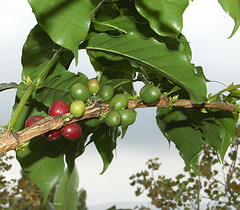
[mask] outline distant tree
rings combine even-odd
[[[48,197],[46,206],[42,205],[43,198],[43,194],[38,186],[21,170],[21,178],[17,180],[17,179],[6,180],[6,173],[11,169],[12,165],[7,161],[12,160],[13,156],[6,155],[4,156],[0,156],[0,172],[1,170],[0,179],[0,210],[5,209],[14,209],[29,210],[33,209],[37,210],[50,209],[55,209],[54,204],[54,200],[55,196],[60,196],[56,194],[56,187],[52,190]],[[87,192],[82,188],[77,193],[77,210],[87,210],[86,204]]]
[[[0,157],[0,172],[1,170],[0,179],[0,209],[20,209],[24,210],[33,209],[41,209],[42,204],[41,203],[43,199],[43,195],[41,191],[37,185],[30,179],[28,177],[23,171],[21,172],[22,176],[19,180],[14,179],[8,180],[7,181],[5,176],[7,172],[11,169],[12,165],[8,163],[6,162],[14,157],[12,156],[6,155]],[[49,197],[50,198],[51,197],[51,193]]]
[[[231,146],[228,155],[228,161],[227,159],[221,164],[218,159],[215,150],[206,145],[203,147],[203,151],[199,159],[197,166],[198,173],[184,169],[186,173],[178,174],[174,179],[166,177],[165,175],[156,175],[161,165],[158,158],[148,160],[146,164],[148,169],[137,173],[130,177],[131,182],[130,184],[137,187],[135,193],[137,197],[145,193],[151,199],[151,203],[158,208],[165,209],[200,209],[200,204],[206,203],[206,209],[240,209],[240,159],[238,156],[238,151],[240,143],[239,138],[239,132],[237,137]],[[145,207],[139,207],[139,209],[146,209]]]

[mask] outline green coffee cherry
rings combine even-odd
[[[126,95],[122,94],[119,94],[115,95],[111,100],[109,105],[111,109],[112,106],[114,108],[112,109],[116,111],[126,108],[128,105],[128,97]]]
[[[152,103],[156,101],[160,96],[160,89],[152,84],[148,84],[146,85],[142,88],[140,92],[140,96],[145,103]]]
[[[121,123],[121,116],[118,111],[111,111],[106,115],[105,120],[106,124],[110,127],[116,127],[120,125]]]
[[[113,90],[112,86],[108,85],[106,85],[102,88],[101,92],[101,96],[104,101],[110,101],[112,98],[114,94],[114,88]]]
[[[73,85],[70,90],[71,94],[73,99],[78,100],[83,100],[81,101],[86,102],[89,97],[90,97],[90,93],[88,89],[88,87],[81,83],[77,83]]]
[[[75,100],[75,101],[71,103],[70,108],[70,112],[73,116],[77,118],[81,117],[84,113],[85,109],[85,105],[83,101],[81,100]]]
[[[124,109],[122,110],[117,111],[120,113],[121,117],[121,125],[126,126],[133,124],[135,122],[137,113],[135,110]]]

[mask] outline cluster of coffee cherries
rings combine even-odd
[[[70,112],[75,118],[81,117],[84,111],[83,104],[87,102],[109,102],[109,111],[103,114],[104,119],[106,124],[110,127],[116,127],[120,125],[125,125],[125,126],[133,124],[136,118],[136,110],[130,110],[126,109],[128,105],[128,101],[129,99],[127,95],[123,94],[118,94],[114,95],[114,88],[110,85],[104,85],[101,89],[99,82],[95,79],[90,79],[87,87],[81,83],[77,83],[72,86],[70,91],[73,99],[75,100],[70,106]],[[92,95],[94,98],[90,99]]]
[[[111,98],[109,105],[110,109],[105,118],[105,120],[106,124],[110,127],[116,127],[120,125],[124,126],[128,126],[134,123],[136,119],[136,111],[134,110],[127,109],[128,105],[128,101],[129,99],[128,95],[122,94],[117,94]],[[146,84],[141,88],[140,93],[140,98],[137,100],[141,100],[145,103],[152,103],[158,100],[161,94],[160,90],[158,87],[153,84]]]
[[[63,128],[59,129],[52,130],[45,133],[44,134],[44,135],[47,140],[54,141],[58,139],[63,135],[66,139],[73,140],[77,139],[81,136],[82,132],[81,126],[78,123],[74,122],[64,126]],[[49,108],[48,113],[50,116],[63,115],[70,112],[70,109],[68,104],[64,101],[60,100],[55,100]],[[26,120],[25,125],[27,127],[29,127],[34,124],[40,120],[44,119],[44,117],[40,115],[33,115]]]
[[[52,105],[49,108],[48,114],[51,116],[62,115],[69,113],[72,117],[76,118],[80,118],[84,114],[85,110],[85,104],[94,103],[109,102],[109,111],[100,116],[104,118],[105,123],[110,127],[124,126],[128,126],[134,123],[136,119],[136,111],[128,109],[128,103],[131,96],[124,94],[118,94],[114,95],[114,88],[110,85],[105,85],[101,87],[97,79],[89,79],[87,86],[81,83],[77,83],[72,86],[69,91],[73,100],[73,101],[69,106],[65,101],[59,100],[54,101]],[[74,140],[79,138],[81,136],[82,132],[81,126],[78,123],[75,122],[67,124],[63,128],[56,130],[52,130],[44,134],[45,138],[51,141],[55,141],[61,137],[61,135],[70,140]],[[152,103],[158,99],[160,95],[160,91],[158,87],[157,87],[152,84],[148,84],[143,86],[140,92],[140,99],[146,103]],[[25,123],[26,127],[29,127],[38,121],[45,117],[38,115],[33,116],[29,117]],[[89,123],[89,127],[94,124]],[[92,119],[97,121],[99,119]]]

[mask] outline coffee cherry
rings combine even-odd
[[[62,133],[61,134],[61,129],[57,129],[59,130],[52,130],[45,133],[44,136],[45,138],[51,141],[54,141],[60,138]],[[43,119],[44,119],[44,117],[39,115],[35,115],[30,117],[26,120],[25,124],[27,128],[28,127],[29,127],[39,121]]]
[[[156,101],[160,96],[160,89],[152,84],[144,86],[141,90],[140,92],[140,96],[145,103],[152,103]]]
[[[70,124],[68,124],[62,128],[62,133],[64,137],[70,140],[75,140],[79,138],[81,136],[82,132],[81,126],[79,124],[75,122],[74,122]]]
[[[112,86],[108,85],[105,85],[101,91],[101,96],[104,101],[110,101],[114,95],[114,88],[113,90]]]
[[[135,110],[131,110],[125,109],[124,110],[120,110],[118,111],[121,116],[121,125],[126,126],[133,124],[135,122],[137,113]]]
[[[75,100],[75,101],[71,103],[70,108],[70,112],[73,116],[74,114],[74,117],[78,118],[82,116],[84,113],[85,109],[85,105],[83,101],[81,100]]]
[[[60,138],[62,134],[61,129],[56,129],[58,130],[51,130],[44,134],[45,138],[51,141],[54,141]]]
[[[118,94],[114,96],[111,100],[109,104],[110,108],[113,107],[113,110],[117,111],[125,108],[128,106],[128,97],[126,95],[122,94]]]
[[[29,127],[39,121],[43,119],[44,119],[44,117],[39,115],[34,115],[32,116],[31,116],[26,120],[25,125],[27,127]]]
[[[106,124],[110,127],[116,127],[120,125],[121,123],[121,116],[118,111],[111,111],[106,115],[105,120]]]
[[[70,110],[68,105],[65,101],[59,100],[55,100],[57,101],[54,101],[50,107],[48,112],[50,116],[63,115],[70,112]]]
[[[72,86],[70,91],[73,99],[76,100],[81,100],[85,103],[90,96],[90,91],[89,93],[88,87],[81,83],[77,83]]]
[[[96,79],[91,79],[90,81],[89,79],[88,86],[88,87],[90,94],[95,95],[99,92],[100,88],[100,84],[98,80]]]

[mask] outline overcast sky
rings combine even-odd
[[[99,175],[102,169],[102,162],[94,146],[90,146],[78,160],[77,163],[80,179],[80,186],[86,188],[88,195],[87,203],[91,205],[108,202],[129,201],[135,200],[142,201],[148,200],[146,197],[135,198],[134,189],[129,184],[129,177],[133,174],[145,168],[145,162],[150,158],[159,157],[162,163],[160,173],[174,177],[181,171],[184,165],[173,144],[170,149],[167,141],[160,132],[155,123],[155,109],[151,109],[138,110],[137,121],[134,125],[129,127],[129,131],[123,140],[119,140],[115,158],[107,171],[103,175]],[[184,14],[184,24],[183,33],[187,38],[192,48],[193,54],[193,58],[192,63],[203,66],[206,77],[210,80],[221,81],[228,86],[231,82],[240,83],[240,75],[239,71],[240,61],[239,55],[240,39],[240,32],[238,31],[231,39],[227,39],[230,35],[234,26],[234,22],[222,9],[217,0],[194,0],[187,9]],[[36,23],[35,18],[26,0],[9,0],[2,2],[0,9],[0,25],[1,29],[0,50],[0,66],[1,72],[0,83],[13,81],[20,82],[21,66],[21,50],[29,32]],[[6,124],[10,118],[11,114],[11,106],[13,105],[15,90],[11,90],[0,93],[1,107],[1,115],[0,124]],[[73,71],[82,71],[90,77],[94,77],[95,73],[89,65],[86,55],[81,53],[81,60],[87,60],[83,63],[79,62],[78,68],[72,67]],[[211,83],[208,87],[210,92],[216,92],[224,87],[217,83]],[[15,163],[12,175],[19,170],[19,165]]]

